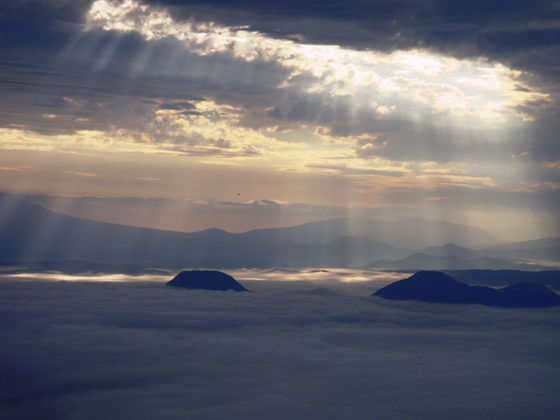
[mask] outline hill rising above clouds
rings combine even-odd
[[[247,289],[240,284],[231,276],[220,271],[206,270],[190,270],[186,271],[182,271],[166,284],[170,286],[189,289],[220,291],[232,290],[237,292],[242,291],[247,291]]]
[[[499,289],[483,286],[472,286],[459,282],[445,273],[430,271],[421,271],[406,279],[395,282],[375,292],[372,296],[393,300],[415,300],[430,303],[473,304],[516,308],[537,307],[547,307],[560,305],[560,296],[542,284],[527,282],[520,283]]]

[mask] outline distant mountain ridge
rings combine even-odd
[[[470,269],[474,268],[515,269],[524,268],[518,261],[510,261],[499,246],[492,246],[490,251],[475,250],[448,242],[451,237],[460,242],[495,243],[496,239],[481,229],[440,221],[417,219],[398,222],[383,222],[358,218],[337,219],[308,223],[293,227],[255,230],[242,233],[231,233],[218,229],[209,229],[192,233],[164,231],[85,220],[57,213],[23,201],[12,195],[0,193],[0,265],[25,265],[40,269],[41,263],[46,267],[62,266],[75,271],[82,267],[106,267],[111,270],[126,266],[133,270],[168,268],[260,268],[283,267],[361,267],[400,269]]]
[[[287,241],[261,252],[255,254],[256,258],[273,261],[278,265],[301,267],[354,267],[362,265],[368,262],[373,258],[398,258],[410,254],[411,250],[401,250],[385,243],[374,241],[367,237],[361,236],[343,236],[327,244],[310,243],[298,244]]]
[[[312,222],[292,227],[254,230],[239,234],[243,237],[262,242],[266,238],[272,238],[278,243],[289,241],[296,243],[314,243],[327,244],[343,236],[364,236],[378,242],[382,242],[401,249],[420,249],[430,246],[436,246],[451,243],[466,246],[488,246],[504,242],[480,228],[443,221],[437,221],[425,219],[412,219],[395,222],[389,222],[353,217],[351,218],[339,218],[322,221]]]
[[[453,255],[445,256],[436,256],[426,255],[421,252],[418,252],[399,260],[393,261],[382,259],[374,261],[364,265],[364,268],[379,269],[418,270],[472,270],[476,269],[497,270],[502,270],[506,269],[513,270],[528,270],[532,271],[546,269],[547,267],[542,265],[525,263],[516,261],[512,261],[506,258],[499,258],[481,257],[470,259],[463,259]]]
[[[492,257],[497,255],[496,253],[492,253],[486,250],[482,251],[459,246],[453,243],[447,243],[440,246],[431,246],[420,250],[420,253],[424,255],[436,257],[456,257],[465,260],[472,260],[478,258],[483,258]]]
[[[534,259],[543,261],[560,262],[560,238],[545,238],[541,239],[519,242],[508,244],[503,244],[490,247],[490,251],[510,255],[513,257],[527,259]]]

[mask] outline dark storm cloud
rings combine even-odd
[[[79,31],[78,25],[82,22],[84,14],[95,0],[16,0],[14,1],[4,1],[0,3],[0,45],[5,52],[14,51],[17,55],[24,56],[30,54],[34,55],[33,49],[39,49],[46,52],[52,52],[58,50],[75,32]]]
[[[268,117],[286,123],[297,123],[316,124],[326,128],[328,134],[341,137],[371,135],[359,138],[354,145],[355,156],[364,159],[383,157],[390,159],[412,161],[425,160],[439,162],[447,162],[481,156],[481,148],[484,148],[484,157],[490,159],[512,151],[505,149],[511,145],[495,144],[487,140],[493,135],[507,135],[504,130],[491,132],[480,130],[476,131],[456,128],[436,127],[437,117],[426,110],[421,116],[422,121],[418,124],[410,121],[405,112],[401,114],[386,116],[368,106],[353,108],[352,99],[348,96],[330,96],[318,94],[308,94],[304,95],[294,90],[285,93],[284,97],[278,100],[281,106],[268,109]],[[261,117],[260,122],[270,124],[267,119]]]
[[[96,0],[18,0],[10,2],[3,2],[0,6],[0,13],[6,17],[20,20],[33,19],[40,21],[72,22],[77,23],[81,22],[84,13],[91,5]]]
[[[197,108],[192,103],[188,102],[180,102],[178,103],[163,103],[158,106],[159,109],[166,110],[174,110],[178,111],[191,110]]]
[[[310,43],[343,45],[348,47],[390,51],[398,49],[427,48],[459,57],[480,55],[506,62],[514,67],[532,71],[556,78],[560,73],[556,71],[560,62],[560,29],[558,22],[560,11],[557,2],[547,0],[530,2],[522,0],[490,1],[476,0],[462,0],[450,2],[442,0],[409,1],[369,0],[344,1],[340,0],[303,2],[295,0],[277,2],[273,0],[257,1],[226,2],[217,0],[144,0],[144,3],[170,6],[170,11],[176,18],[183,19],[191,18],[214,21],[230,26],[248,25],[253,29],[278,37],[289,37]]]
[[[202,56],[187,52],[180,42],[171,38],[147,41],[137,35],[97,30],[83,34],[80,25],[93,1],[30,0],[1,4],[0,9],[0,45],[3,57],[0,61],[0,88],[4,99],[0,105],[0,126],[29,129],[44,134],[71,134],[83,129],[104,130],[113,127],[149,132],[154,142],[169,141],[165,133],[171,126],[152,127],[157,110],[177,111],[186,118],[203,115],[195,109],[197,101],[209,99],[241,108],[238,124],[255,128],[277,125],[317,124],[328,128],[330,134],[344,136],[367,134],[376,135],[369,144],[356,143],[355,155],[363,159],[379,156],[395,159],[425,159],[446,162],[461,156],[481,154],[469,139],[460,133],[436,129],[433,124],[441,115],[428,115],[414,128],[407,113],[385,116],[369,106],[352,107],[352,97],[309,93],[308,86],[321,81],[306,72],[290,79],[291,87],[278,88],[291,72],[277,63],[260,61],[246,62],[225,51]],[[489,146],[484,155],[529,153],[536,160],[557,160],[560,156],[555,136],[558,131],[560,49],[559,30],[560,9],[555,2],[495,1],[403,1],[301,2],[293,0],[278,2],[272,0],[232,2],[208,0],[201,1],[145,0],[144,4],[164,6],[176,20],[210,21],[233,27],[245,27],[275,37],[306,43],[339,45],[351,48],[386,51],[422,48],[457,57],[485,57],[534,74],[519,76],[518,91],[527,92],[536,89],[549,94],[548,98],[517,106],[516,110],[536,117],[523,138],[504,148]],[[196,155],[217,153],[211,149],[191,151]],[[197,143],[197,139],[185,139],[183,143]],[[258,154],[247,149],[242,155]],[[380,138],[388,141],[380,146]]]
[[[512,0],[502,1],[462,0],[451,2],[440,0],[410,1],[370,0],[315,2],[303,2],[292,0],[277,2],[272,0],[227,2],[216,0],[144,0],[145,4],[166,6],[176,19],[192,19],[215,22],[234,27],[245,26],[272,36],[298,40],[310,43],[342,45],[347,47],[390,51],[398,49],[427,48],[459,57],[480,55],[504,62],[516,68],[528,70],[557,79],[560,60],[560,29],[558,25],[560,9],[555,1],[534,1]],[[0,18],[3,22],[1,33],[7,44],[25,45],[37,43],[43,46],[60,41],[51,37],[64,30],[72,32],[73,25],[81,23],[93,0],[23,0],[14,2],[3,2],[0,6]]]
[[[237,60],[227,53],[203,57],[185,51],[177,40],[169,39],[148,42],[133,34],[125,35],[113,32],[90,32],[78,35],[56,54],[35,51],[31,57],[18,57],[18,51],[10,52],[0,66],[3,100],[0,106],[0,125],[7,127],[21,127],[45,134],[73,133],[83,129],[106,130],[113,126],[132,130],[149,132],[157,110],[177,110],[187,117],[203,115],[196,109],[196,103],[209,97],[220,103],[230,103],[235,96],[235,105],[260,105],[264,100],[264,93],[269,92],[285,78],[287,71],[272,63],[248,63]],[[158,133],[166,133],[165,127],[156,127]]]
[[[260,95],[284,79],[286,71],[273,64],[240,62],[227,53],[203,57],[186,52],[177,40],[170,39],[148,42],[136,35],[101,31],[83,32],[79,25],[93,1],[74,2],[49,0],[35,1],[31,0],[0,5],[0,49],[4,58],[0,61],[0,87],[3,99],[0,105],[0,126],[27,129],[49,135],[74,133],[79,130],[108,130],[111,126],[147,131],[155,116],[155,110],[177,110],[187,117],[202,115],[195,110],[197,101],[203,100],[209,96],[220,102],[230,102],[233,94],[250,104],[252,94]]]
[[[422,419],[525,418],[555,419],[558,411],[557,384],[560,379],[557,310],[499,310],[477,306],[423,304],[415,302],[391,302],[366,296],[375,290],[375,284],[360,297],[348,293],[349,287],[293,282],[244,282],[253,294],[174,291],[160,283],[94,283],[1,281],[0,330],[2,341],[0,364],[1,407],[3,418],[111,419],[176,418],[203,419],[264,419],[365,419],[418,418]]]
[[[410,122],[399,116],[383,117],[365,101],[356,107],[354,103],[355,99],[352,95],[331,95],[324,93],[319,94],[315,93],[302,92],[302,85],[297,88],[285,88],[276,94],[278,98],[274,101],[279,105],[267,109],[268,117],[286,123],[311,123],[330,128],[329,133],[338,136],[347,136],[388,131],[396,131],[412,126]],[[309,75],[303,84],[304,88],[316,80]],[[270,123],[267,119],[263,119],[266,123]]]
[[[360,0],[355,1],[303,2],[292,0],[277,2],[272,0],[258,1],[249,0],[235,3],[212,0],[183,1],[179,0],[143,0],[148,4],[166,6],[177,19],[195,19],[215,21],[228,26],[246,26],[274,37],[292,39],[305,43],[342,45],[351,48],[389,51],[422,48],[459,58],[472,57],[485,57],[492,61],[502,63],[514,69],[526,71],[541,77],[541,82],[531,80],[535,84],[540,84],[543,92],[550,93],[546,113],[535,108],[536,104],[526,104],[537,118],[531,125],[531,136],[521,143],[536,159],[559,159],[560,152],[549,132],[558,133],[558,115],[560,72],[560,7],[557,2],[547,0],[531,2],[520,0],[494,1],[479,1],[461,0],[452,2],[433,0],[418,1]],[[285,108],[275,108],[270,111],[273,117],[290,120],[327,121],[329,125],[335,123],[335,131],[344,131],[344,120],[333,117],[343,110],[310,98],[304,99]],[[369,114],[369,120],[378,121]],[[519,90],[528,90],[520,85]]]

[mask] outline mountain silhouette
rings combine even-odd
[[[382,221],[357,217],[338,218],[322,221],[313,222],[291,227],[252,230],[238,235],[248,240],[260,242],[268,242],[273,241],[279,244],[290,240],[296,244],[311,243],[328,244],[344,236],[365,236],[375,241],[384,243],[402,249],[421,249],[426,247],[454,243],[463,246],[487,246],[503,242],[482,229],[440,220],[414,219],[404,220],[396,222]]]
[[[460,282],[472,285],[479,284],[495,287],[501,287],[510,286],[519,283],[523,283],[527,282],[544,284],[549,288],[556,291],[560,291],[560,270],[530,271],[508,270],[484,270],[477,269],[473,270],[441,270]]]
[[[231,233],[218,229],[209,229],[192,233],[165,231],[86,220],[57,213],[27,202],[15,194],[0,193],[0,244],[0,266],[21,269],[32,267],[36,271],[54,270],[73,273],[82,271],[101,272],[123,271],[133,273],[156,269],[178,270],[187,267],[216,269],[302,267],[361,267],[409,270],[521,269],[526,270],[542,270],[550,267],[511,260],[518,252],[520,258],[532,252],[549,259],[558,254],[557,240],[551,239],[493,247],[484,251],[465,248],[466,244],[470,246],[495,243],[496,239],[482,229],[440,221],[418,219],[390,222],[359,218],[340,218],[283,228],[261,229],[240,233]]]
[[[192,233],[165,231],[86,220],[61,214],[24,201],[19,195],[0,193],[0,243],[9,244],[0,248],[0,264],[25,266],[77,261],[112,266],[134,266],[140,269],[157,268],[210,267],[215,268],[235,267],[322,266],[347,266],[362,265],[376,258],[398,259],[415,251],[398,250],[387,242],[433,245],[448,238],[479,243],[492,243],[496,240],[481,229],[438,221],[415,220],[396,223],[357,218],[335,219],[285,228],[263,229],[240,233],[230,233],[215,228]],[[443,233],[441,237],[428,234],[431,230]],[[407,234],[411,241],[406,242]]]
[[[544,238],[540,239],[499,245],[491,247],[491,251],[519,258],[527,259],[531,260],[532,259],[543,261],[560,262],[560,238]]]
[[[521,262],[512,261],[505,258],[501,258],[480,257],[472,259],[465,259],[455,256],[435,256],[429,255],[419,252],[399,260],[393,261],[382,259],[371,262],[365,265],[364,268],[385,269],[412,270],[469,270],[476,269],[503,270],[507,269],[512,270],[518,269],[531,270],[541,270],[547,268],[536,264],[528,264]]]
[[[307,267],[351,267],[363,265],[373,258],[399,258],[410,254],[411,250],[401,250],[387,244],[375,241],[365,236],[343,236],[327,244],[315,243],[298,244],[291,241],[287,241],[256,254],[255,257],[263,260],[274,261],[276,266]]]
[[[190,270],[186,271],[182,271],[170,281],[166,284],[170,286],[192,289],[220,291],[233,290],[237,292],[242,291],[247,291],[247,289],[240,284],[231,276],[220,271],[206,270]]]
[[[470,260],[483,257],[485,258],[494,256],[492,253],[486,250],[482,251],[470,249],[471,248],[461,247],[453,243],[449,243],[439,246],[433,246],[425,248],[419,251],[421,254],[436,257],[456,257],[465,260]]]
[[[379,290],[372,295],[392,300],[413,300],[431,303],[476,304],[515,308],[524,308],[533,307],[537,308],[548,307],[560,304],[560,296],[541,284],[525,282],[499,289],[483,286],[471,286],[457,281],[447,274],[434,271],[421,271],[408,278],[395,282]]]

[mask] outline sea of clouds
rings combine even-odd
[[[172,288],[159,281],[46,281],[6,278],[0,279],[0,413],[2,419],[383,419],[556,419],[560,408],[560,308],[538,309],[500,309],[471,305],[440,305],[385,300],[368,296],[382,285],[383,281],[315,281],[241,280],[252,293],[194,291]],[[288,278],[297,279],[296,273],[284,273]]]

